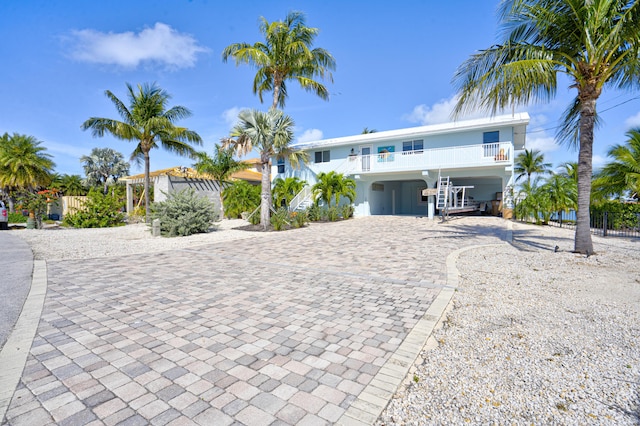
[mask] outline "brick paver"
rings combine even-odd
[[[264,425],[275,424],[333,424],[354,404],[354,412],[386,398],[361,392],[371,383],[385,383],[385,374],[400,374],[388,361],[423,317],[446,281],[445,259],[448,253],[465,246],[499,242],[506,230],[502,221],[490,217],[480,226],[470,225],[463,219],[443,224],[413,217],[372,217],[337,223],[316,224],[307,228],[182,250],[134,256],[48,262],[48,290],[38,330],[24,371],[4,420],[9,424],[233,424]]]

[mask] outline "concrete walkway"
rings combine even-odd
[[[447,282],[447,257],[463,248],[502,242],[508,233],[504,221],[494,218],[452,220],[445,224],[412,217],[374,217],[337,223],[316,224],[304,229],[160,254],[47,262],[48,287],[40,321],[23,373],[3,421],[12,425],[115,425],[179,425],[371,424],[376,419],[418,355],[454,290]],[[450,257],[449,272],[455,269]]]

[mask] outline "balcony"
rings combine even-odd
[[[509,142],[501,142],[497,143],[482,144],[399,152],[390,152],[367,155],[350,156],[336,171],[347,174],[362,173],[373,173],[396,172],[443,169],[495,166],[508,166],[512,164],[513,156],[513,145]]]

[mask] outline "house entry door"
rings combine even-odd
[[[372,146],[370,145],[362,145],[364,146],[360,146],[361,160],[361,170],[362,172],[366,172],[370,171],[371,158]]]

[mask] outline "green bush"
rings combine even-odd
[[[272,226],[274,230],[279,231],[286,229],[289,224],[289,212],[287,208],[281,206],[271,217],[270,221]]]
[[[239,180],[232,183],[224,189],[222,193],[225,215],[227,218],[240,218],[243,212],[251,213],[260,205],[261,199],[261,186],[252,185],[245,181]],[[258,211],[254,216],[257,215],[259,220],[260,215]]]
[[[167,195],[166,201],[153,203],[151,207],[152,211],[151,218],[160,220],[160,229],[163,236],[173,237],[174,236],[186,236],[194,234],[207,232],[217,217],[216,209],[214,203],[205,197],[198,196],[193,189],[186,189],[181,191],[173,192]]]
[[[306,210],[308,220],[311,221],[318,221],[322,219],[321,209],[317,204],[313,204]]]
[[[332,206],[326,210],[326,216],[327,220],[332,222],[338,220],[339,216],[338,208],[334,206]]]
[[[590,213],[596,216],[600,216],[606,212],[608,213],[607,229],[619,229],[634,228],[638,227],[638,214],[640,214],[640,204],[636,203],[624,203],[617,201],[606,201],[590,206]]]
[[[20,212],[14,212],[8,214],[8,222],[11,223],[26,223],[27,221],[27,216],[25,216]]]
[[[353,205],[349,204],[345,204],[340,207],[340,215],[341,215],[343,219],[347,219],[353,216],[354,210],[354,209]]]
[[[309,221],[308,218],[307,212],[303,211],[299,211],[295,212],[291,212],[291,223],[294,228],[299,228],[304,227],[307,222]]]
[[[100,190],[91,190],[88,195],[82,210],[75,213],[66,215],[63,222],[67,226],[71,226],[77,228],[98,228],[118,226],[124,225],[124,215],[121,211],[121,203],[119,199],[110,194],[104,195]]]

